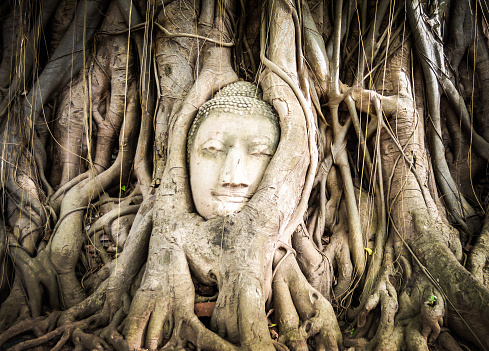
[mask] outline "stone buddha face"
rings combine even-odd
[[[200,109],[189,134],[188,149],[191,191],[197,212],[206,219],[227,215],[241,211],[257,190],[265,170],[277,147],[280,132],[277,120],[268,104],[262,101],[257,87],[250,83],[244,82],[238,82],[224,88],[211,100]]]

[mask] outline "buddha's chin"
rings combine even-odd
[[[245,201],[241,202],[237,202],[233,201],[232,202],[220,200],[221,201],[216,201],[214,206],[213,213],[212,217],[208,217],[210,218],[214,218],[219,217],[226,216],[231,214],[240,212],[244,207],[247,203]]]

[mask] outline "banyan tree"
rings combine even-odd
[[[173,350],[489,350],[489,130],[489,8],[483,0],[356,0],[160,0],[4,0],[0,6],[0,204],[0,346],[8,349]]]

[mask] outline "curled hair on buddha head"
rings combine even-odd
[[[190,160],[190,153],[197,131],[201,124],[210,113],[214,111],[230,113],[242,116],[258,115],[268,118],[278,125],[278,118],[269,104],[262,100],[262,90],[256,85],[246,81],[239,81],[230,84],[222,88],[215,94],[213,98],[205,103],[200,107],[196,116],[192,124],[187,137],[187,160]]]

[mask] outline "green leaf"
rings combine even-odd
[[[121,187],[122,192],[125,192],[126,188],[125,184],[124,186],[123,184]]]

